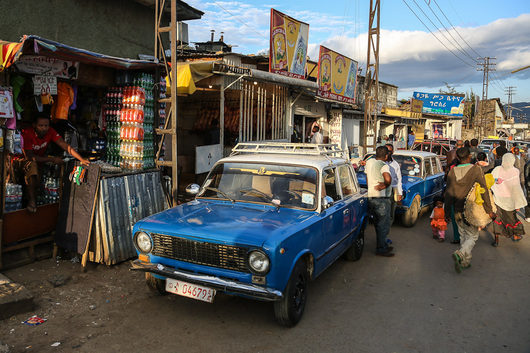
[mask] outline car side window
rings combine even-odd
[[[437,174],[441,173],[440,163],[438,158],[434,157],[432,157],[432,161],[431,162],[432,166],[432,170],[433,174]]]
[[[323,171],[323,178],[322,178],[324,185],[325,195],[322,195],[322,197],[329,196],[335,201],[341,200],[341,195],[338,188],[338,177],[337,179],[335,168],[331,168]]]
[[[433,174],[432,171],[431,158],[424,158],[424,167],[425,175],[426,177],[431,175]]]
[[[350,195],[354,194],[355,190],[355,187],[353,181],[352,175],[350,169],[348,165],[341,165],[338,169],[339,176],[341,189],[342,190],[342,194],[344,198],[348,197]]]
[[[422,151],[430,152],[430,149],[431,145],[427,143],[424,143],[422,149]]]
[[[441,145],[434,145],[432,148],[432,153],[437,154],[435,155],[439,155],[441,151]]]

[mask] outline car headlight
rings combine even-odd
[[[270,261],[267,255],[261,251],[254,251],[250,252],[248,260],[250,269],[254,272],[258,274],[262,275],[266,274],[269,270],[270,266]]]
[[[147,233],[141,231],[136,233],[135,237],[135,241],[136,245],[140,252],[148,254],[152,249],[152,243],[151,239]]]

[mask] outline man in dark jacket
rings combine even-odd
[[[471,253],[479,234],[479,229],[469,224],[464,217],[464,207],[467,196],[475,183],[479,183],[479,185],[485,189],[487,188],[483,172],[479,166],[471,164],[471,156],[469,148],[463,147],[457,150],[457,157],[460,163],[449,171],[447,178],[447,186],[445,194],[445,209],[450,210],[453,206],[454,210],[454,216],[460,235],[460,249],[456,251],[452,254],[456,272],[460,273],[463,268],[469,268],[472,256]],[[483,193],[484,202],[483,207],[493,220],[496,216],[492,209],[492,204],[488,193]]]
[[[451,150],[447,153],[446,166],[446,173],[448,173],[452,166],[458,164],[458,161],[456,153],[457,149],[463,147],[465,143],[461,140],[457,140],[455,148]]]
[[[524,188],[526,192],[526,197],[528,204],[525,208],[525,220],[530,223],[530,161],[529,161],[525,164],[524,171],[524,176],[525,180],[524,184]]]

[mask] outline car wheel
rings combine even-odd
[[[361,257],[363,252],[364,246],[364,235],[365,225],[362,225],[358,235],[357,236],[348,250],[346,250],[345,254],[345,258],[349,261],[358,261]]]
[[[152,291],[161,295],[166,295],[167,291],[165,289],[166,285],[166,281],[155,277],[151,274],[151,273],[147,272],[145,273],[146,283],[147,285]]]
[[[416,195],[411,205],[407,211],[403,214],[402,218],[402,222],[405,227],[412,227],[416,222],[419,216],[419,214],[421,207],[421,199],[419,195]]]
[[[288,327],[293,327],[299,322],[303,314],[307,300],[308,273],[304,260],[299,260],[295,266],[291,275],[283,296],[280,300],[274,303],[274,309],[276,320],[282,325]]]

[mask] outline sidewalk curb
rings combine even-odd
[[[22,285],[12,282],[11,280],[0,273],[0,321],[20,313],[32,310],[34,306],[32,293]]]

